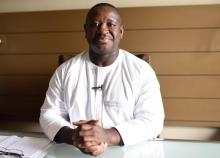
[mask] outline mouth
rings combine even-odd
[[[109,43],[111,40],[111,38],[107,36],[100,36],[95,38],[95,43],[100,45],[104,45]]]

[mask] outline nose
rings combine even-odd
[[[103,34],[107,34],[109,31],[109,29],[106,23],[103,23],[99,25],[98,29],[98,33]]]

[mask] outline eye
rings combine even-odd
[[[115,23],[109,22],[107,24],[108,27],[115,27],[117,25]]]
[[[97,21],[93,21],[90,23],[90,27],[97,27],[101,24]]]

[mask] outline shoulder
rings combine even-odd
[[[154,85],[154,87],[160,87],[157,77],[157,76],[154,70],[151,66],[150,64],[143,60],[128,52],[123,50],[124,57],[127,63],[126,66],[129,70],[127,71],[130,71],[130,75],[131,73],[134,79],[135,77],[138,81],[138,84],[142,87],[144,84],[145,88],[147,84],[149,86]]]
[[[122,57],[122,61],[125,65],[126,64],[127,67],[129,67],[129,69],[139,71],[141,73],[142,71],[146,71],[152,73],[154,73],[154,71],[150,65],[150,64],[140,58],[129,52],[122,49],[120,49],[120,53]]]

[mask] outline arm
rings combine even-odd
[[[40,124],[45,134],[52,140],[53,140],[58,143],[65,143],[73,145],[77,147],[83,152],[88,154],[97,155],[103,152],[107,146],[103,143],[98,144],[100,145],[95,144],[94,143],[92,147],[82,148],[80,144],[84,144],[84,142],[80,136],[79,138],[79,127],[75,129],[73,129],[73,125],[69,122],[68,117],[68,113],[66,110],[66,106],[64,100],[63,82],[65,77],[63,70],[64,72],[64,70],[59,67],[56,71],[52,77],[50,81],[48,90],[47,91],[45,100],[43,106],[41,107],[40,120]]]
[[[53,141],[55,137],[59,130],[63,127],[67,127],[72,128],[72,126],[68,120],[68,114],[65,107],[66,107],[64,100],[63,90],[62,86],[63,78],[63,70],[59,68],[58,68],[51,78],[44,102],[41,108],[40,119],[40,124],[45,134]]]
[[[154,72],[148,65],[143,65],[143,68],[141,69],[139,79],[140,77],[139,84],[139,89],[137,92],[136,102],[134,108],[133,114],[133,118],[121,124],[116,125],[115,128],[117,129],[121,136],[125,145],[129,145],[137,143],[143,141],[151,139],[156,138],[163,128],[164,114],[162,99],[160,92],[160,87],[158,81]]]
[[[73,145],[73,141],[72,139],[76,131],[76,130],[66,126],[64,127],[62,127],[57,133],[54,139],[55,142],[60,143],[65,143]]]

